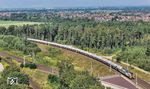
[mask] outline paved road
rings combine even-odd
[[[139,78],[137,78],[137,83],[141,88],[146,89],[150,89],[150,84]],[[135,82],[133,83],[135,83],[136,80],[135,79],[131,81]]]
[[[122,77],[120,76],[114,76],[112,77],[103,79],[101,80],[112,84],[118,85],[125,88],[130,89],[139,89],[137,88],[136,87],[136,86],[132,84],[128,81]]]

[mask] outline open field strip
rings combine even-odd
[[[0,26],[9,27],[7,26],[14,25],[20,26],[27,25],[28,23],[28,25],[41,24],[43,22],[34,22],[22,21],[4,21],[0,20]]]

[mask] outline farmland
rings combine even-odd
[[[7,27],[11,25],[15,25],[19,26],[28,25],[40,24],[42,24],[38,22],[34,22],[22,21],[6,21],[0,20],[0,26],[2,26]]]

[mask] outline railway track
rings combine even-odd
[[[37,64],[37,69],[43,72],[44,72],[52,74],[58,75],[58,69],[54,68],[51,68],[41,64]],[[5,52],[0,52],[0,56],[7,57],[8,57],[15,60],[20,63],[24,62],[23,61],[23,58],[17,57],[9,54]],[[33,89],[41,89],[39,85],[35,82],[31,79],[33,78],[30,78],[30,83]],[[4,59],[3,60],[13,66],[12,60],[8,60]],[[28,62],[28,61],[27,60],[27,62]]]
[[[75,52],[76,52],[85,56],[89,57],[103,63],[107,65],[108,66],[109,66],[108,63],[104,62],[106,61],[110,63],[112,62],[107,60],[108,59],[104,59],[104,58],[99,56],[99,59],[92,56],[88,56],[91,55],[93,55],[97,57],[96,55],[82,50],[78,49],[71,46],[58,44],[56,43],[46,41],[35,39],[29,38],[26,40],[30,41],[43,44],[50,45],[60,48],[61,48]],[[150,89],[150,84],[139,78],[137,78],[138,81],[137,82],[140,87],[144,89]],[[135,83],[135,79],[130,80]],[[119,72],[115,69],[117,72],[121,74],[120,72]],[[76,49],[78,50],[76,51],[75,49]],[[114,62],[113,64],[115,65]],[[121,67],[120,65],[119,67]],[[82,52],[79,52],[80,51]],[[83,52],[85,53],[82,53]],[[99,60],[100,59],[102,60]]]
[[[58,75],[58,69],[56,68],[51,68],[41,64],[37,64],[37,69],[38,69],[44,72]],[[0,52],[0,56],[6,57],[10,57],[10,58],[15,60],[20,63],[22,63],[24,59],[22,58],[11,55],[5,52]],[[3,60],[10,64],[12,64],[12,61],[10,60],[5,60],[5,59]],[[28,62],[30,61],[25,61]]]

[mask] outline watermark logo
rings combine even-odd
[[[8,77],[7,80],[7,84],[10,85],[14,85],[18,84],[18,78],[16,77]]]

